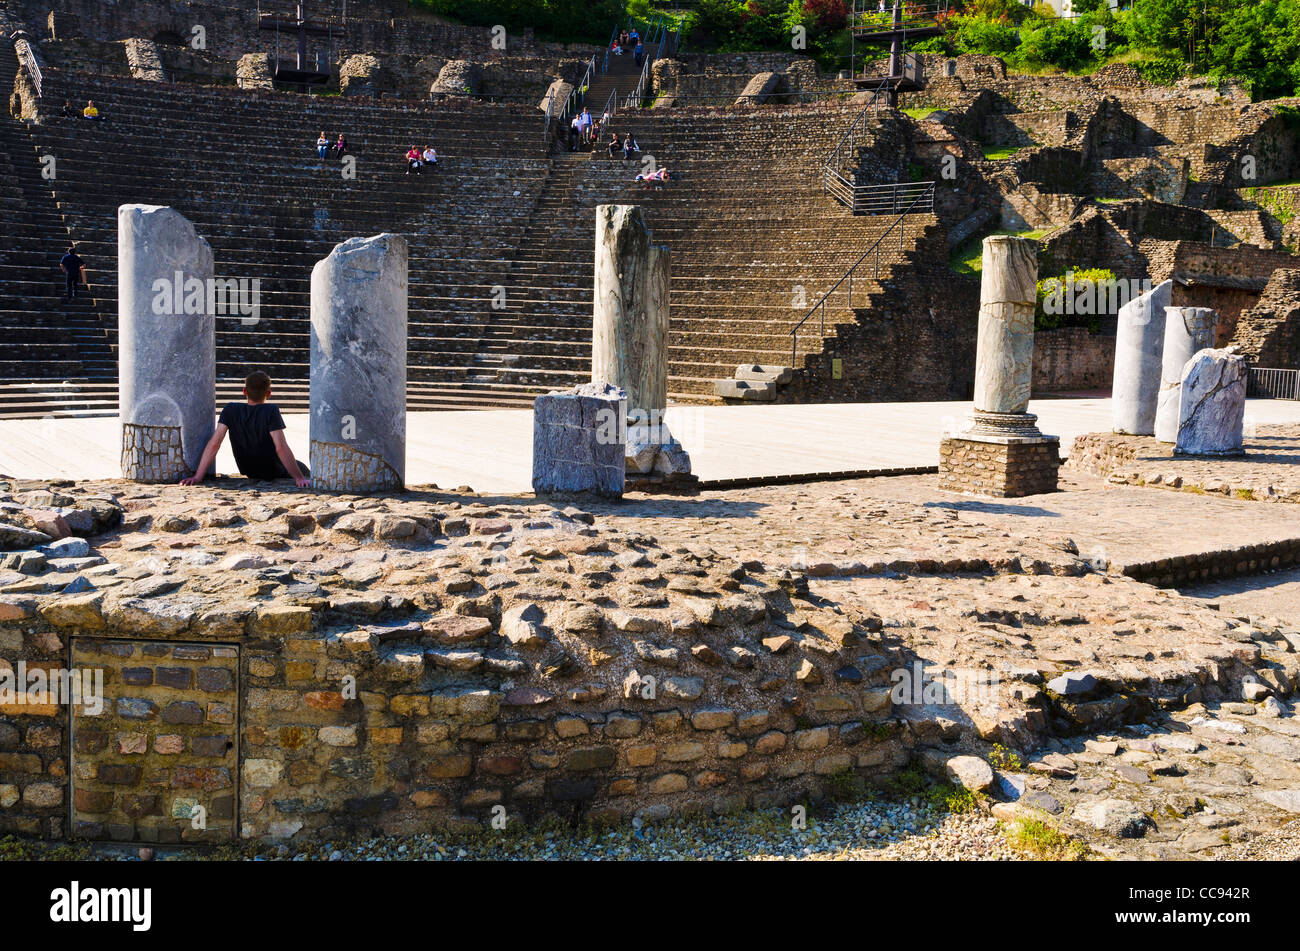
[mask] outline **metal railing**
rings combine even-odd
[[[831,195],[849,208],[854,215],[882,215],[897,214],[905,207],[914,207],[914,213],[932,213],[934,208],[935,182],[921,182],[891,183],[876,185],[857,185],[842,174],[828,170],[823,180],[824,192]]]
[[[843,167],[844,152],[855,145],[857,135],[864,131],[869,120],[873,115],[878,115],[882,102],[887,102],[887,95],[890,81],[887,77],[874,87],[864,107],[838,141],[835,147],[824,162],[825,167],[838,170]]]
[[[543,145],[544,152],[549,155],[551,147],[550,130],[552,122],[561,123],[585,101],[586,92],[597,71],[597,59],[594,54],[589,62],[582,78],[566,98],[563,107],[557,112],[555,108],[555,94],[547,94],[544,112]]]
[[[918,195],[897,217],[835,284],[819,299],[789,332],[792,338],[791,367],[798,370],[797,355],[798,334],[801,328],[815,315],[819,315],[819,336],[825,338],[825,318],[827,304],[838,290],[847,283],[846,309],[852,309],[855,272],[870,258],[874,256],[873,263],[872,280],[878,279],[880,272],[880,251],[885,240],[897,229],[900,255],[904,250],[905,220],[907,215],[915,213],[914,209],[924,196]]]
[[[33,49],[28,41],[23,36],[14,40],[14,47],[17,58],[28,74],[37,97],[41,98],[43,94],[43,75]]]
[[[1300,370],[1279,368],[1264,368],[1250,367],[1248,373],[1247,397],[1300,400]]]
[[[898,29],[909,30],[922,29],[943,24],[950,12],[950,0],[929,0],[925,2],[902,2],[897,19],[894,15],[895,3],[891,0],[881,10],[881,3],[870,0],[858,0],[848,17],[848,27],[858,35],[882,32],[891,32]]]
[[[608,71],[610,55],[617,40],[619,29],[617,23],[612,30],[610,39],[605,48],[601,69],[601,73],[604,74]]]

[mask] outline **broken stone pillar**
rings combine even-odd
[[[617,498],[622,498],[625,484],[626,448],[623,440],[627,396],[624,390],[604,382],[594,382],[536,398],[534,406],[532,486],[537,494],[579,492]]]
[[[1161,376],[1165,326],[1165,310],[1170,304],[1173,281],[1165,281],[1128,303],[1119,309],[1112,393],[1113,432],[1134,435],[1153,435]]]
[[[592,379],[622,388],[627,396],[627,468],[629,479],[646,482],[691,480],[689,456],[666,427],[668,330],[669,326],[670,254],[668,247],[653,244],[639,205],[599,205],[596,210],[595,274],[594,285]]]
[[[1178,438],[1180,393],[1183,369],[1188,360],[1199,351],[1213,347],[1218,314],[1211,308],[1169,306],[1165,308],[1165,328],[1162,361],[1162,378],[1158,396],[1154,435],[1161,442],[1176,443]]]
[[[977,341],[974,418],[968,428],[941,441],[939,487],[971,494],[1012,497],[1055,491],[1059,464],[1059,437],[1041,434],[1036,425],[1036,416],[1027,412],[1032,380],[1034,318],[1037,296],[1037,247],[1034,241],[1001,234],[984,239],[979,320]]]
[[[1205,349],[1198,352],[1184,365],[1179,396],[1179,424],[1175,452],[1181,454],[1211,456],[1233,456],[1243,454],[1243,428],[1247,381],[1247,363],[1234,347],[1223,349]]]
[[[208,292],[213,285],[213,256],[209,246],[188,220],[169,207],[128,204],[118,210],[119,411],[122,427],[121,467],[124,478],[140,481],[175,481],[192,474],[215,427],[215,323]]]
[[[406,430],[407,278],[407,244],[400,235],[386,233],[366,238],[352,238],[336,246],[328,257],[316,263],[311,278],[310,401],[310,465],[313,487],[348,492],[402,489],[404,483]]]

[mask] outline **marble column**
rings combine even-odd
[[[387,233],[371,237],[350,239],[336,246],[329,256],[315,264],[311,279],[310,402],[310,464],[313,487],[348,492],[402,489],[404,483],[406,431],[407,277],[407,244],[401,236]]]
[[[142,481],[175,481],[193,473],[215,425],[215,322],[207,301],[214,271],[212,250],[187,219],[169,207],[127,203],[118,209],[119,410],[122,427],[121,467],[124,478]]]
[[[974,392],[975,422],[971,431],[1023,435],[1037,435],[1036,417],[1026,412],[1031,390],[1035,307],[1037,298],[1037,246],[1035,241],[998,234],[984,239]]]
[[[1059,438],[1039,432],[1034,415],[1027,412],[1031,389],[1034,323],[1037,295],[1037,244],[1014,236],[992,236],[984,239],[973,417],[970,427],[941,440],[938,486],[943,490],[995,497],[1018,497],[1055,491],[1059,464]]]
[[[690,472],[690,458],[670,433],[664,421],[667,399],[667,372],[670,278],[670,248],[653,244],[640,205],[598,205],[596,211],[595,266],[593,320],[592,380],[617,386],[627,394],[627,463],[629,477],[686,478]]]
[[[1160,390],[1158,395],[1154,434],[1159,441],[1176,444],[1178,437],[1180,391],[1184,366],[1198,351],[1213,347],[1217,318],[1216,312],[1209,308],[1169,306],[1165,308],[1165,328],[1162,361],[1162,376]]]
[[[1153,436],[1161,378],[1165,327],[1165,310],[1171,303],[1172,281],[1164,281],[1146,293],[1130,301],[1119,309],[1112,392],[1112,419],[1114,433]]]
[[[1179,425],[1175,452],[1180,454],[1212,456],[1233,456],[1243,454],[1243,426],[1248,372],[1245,358],[1238,353],[1236,347],[1222,349],[1202,349],[1184,364],[1179,399]]]

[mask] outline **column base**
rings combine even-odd
[[[320,490],[355,493],[378,491],[400,491],[404,488],[402,476],[379,455],[363,451],[347,445],[311,440],[310,446],[309,464],[312,486]]]
[[[1060,458],[1060,437],[1047,435],[1025,436],[987,435],[971,430],[942,439],[940,448],[939,487],[948,491],[998,498],[1011,498],[1056,492]]]
[[[184,459],[183,444],[181,427],[138,424],[122,422],[122,437],[121,464],[123,477],[131,481],[162,483],[175,482],[192,474]]]

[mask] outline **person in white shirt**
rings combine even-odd
[[[436,151],[433,147],[429,146],[423,151],[422,156],[425,164],[436,166],[438,160],[437,157]]]

